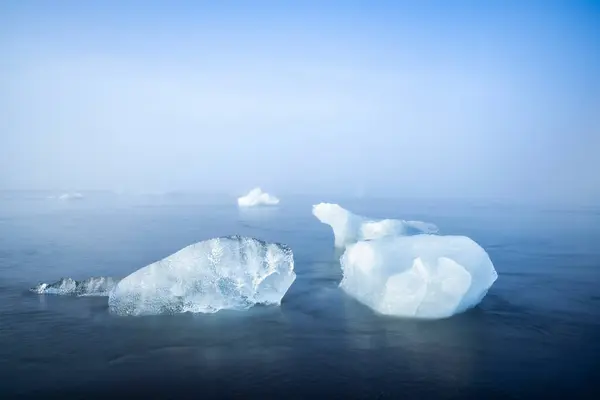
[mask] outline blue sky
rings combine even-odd
[[[365,193],[380,196],[475,197],[592,203],[600,201],[600,2],[586,1],[455,1],[389,2],[315,1],[293,2],[241,1],[205,2],[114,1],[96,2],[14,0],[0,4],[0,111],[6,115],[0,119],[0,188],[73,190],[102,189],[145,191],[184,190],[241,193],[257,185],[277,193]]]

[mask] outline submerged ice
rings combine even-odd
[[[62,278],[55,282],[51,283],[41,283],[31,289],[32,292],[40,294],[70,295],[81,296],[108,296],[109,292],[116,286],[118,280],[111,277],[92,277],[87,279],[78,281],[71,278]]]
[[[278,198],[267,193],[262,191],[261,188],[258,187],[253,189],[246,195],[238,198],[238,205],[241,207],[248,207],[266,205],[276,205],[280,203]]]
[[[362,241],[347,247],[340,260],[343,272],[343,278],[340,285],[343,290],[364,304],[381,314],[405,317],[430,318],[445,318],[464,311],[479,304],[497,278],[497,273],[487,253],[476,243],[468,237],[460,236],[417,235],[391,237],[370,241]]]
[[[434,224],[418,221],[409,221],[393,219],[374,220],[363,216],[356,215],[336,204],[326,203],[321,203],[313,206],[313,215],[323,223],[331,226],[334,234],[335,247],[344,247],[350,244],[363,240],[371,240],[391,236],[420,234],[421,233],[434,233],[439,230]]]
[[[121,280],[109,295],[109,307],[112,312],[123,315],[140,315],[188,312],[210,313],[225,309],[246,309],[256,304],[279,305],[283,297],[295,279],[293,252],[287,245],[266,242],[250,237],[231,236],[211,239],[193,244],[165,258],[138,270]]]

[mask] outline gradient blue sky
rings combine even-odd
[[[142,191],[190,190],[240,193],[258,185],[277,194],[304,193],[370,194],[380,196],[440,197],[477,197],[600,204],[600,3],[591,1],[174,1],[11,1],[0,2],[0,189],[46,189],[69,190],[102,189]]]

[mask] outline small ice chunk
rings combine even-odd
[[[361,241],[348,246],[340,260],[343,272],[343,278],[340,285],[344,291],[380,314],[405,317],[428,318],[432,319],[449,317],[478,305],[497,278],[497,273],[487,253],[476,243],[466,236],[443,236],[423,235],[389,237],[370,241]]]
[[[312,212],[315,217],[325,224],[330,225],[333,230],[335,245],[337,247],[342,247],[363,240],[371,240],[390,236],[407,235],[411,235],[423,233],[435,233],[439,230],[434,224],[418,221],[409,221],[394,219],[373,220],[362,216],[356,215],[336,204],[326,203],[321,203],[313,206]]]
[[[198,313],[213,313],[223,309],[247,309],[256,304],[279,305],[283,297],[295,280],[293,252],[287,245],[264,242],[255,238],[236,236],[230,236],[207,240],[193,244],[165,258],[140,269],[121,280],[109,295],[109,307],[112,312],[123,315],[149,315],[153,314],[191,312]]]
[[[64,278],[52,283],[40,283],[35,287],[30,289],[33,293],[44,294],[66,295],[87,296],[108,296],[108,294],[116,285],[118,280],[111,277],[92,277],[87,279],[78,281],[71,278]]]
[[[280,203],[278,198],[267,193],[262,191],[259,187],[253,189],[246,195],[238,198],[238,205],[241,207],[250,207],[264,205],[276,205]]]
[[[80,193],[66,193],[61,195],[57,198],[60,200],[78,200],[83,199],[84,196]]]

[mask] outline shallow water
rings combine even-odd
[[[600,376],[600,211],[596,209],[565,209],[452,202],[317,198],[283,198],[279,208],[238,210],[233,199],[192,195],[138,196],[88,194],[84,200],[58,201],[38,193],[0,195],[0,398],[57,395],[86,398],[134,395],[215,398],[464,398],[530,398],[540,396],[594,399]],[[341,273],[331,231],[311,215],[310,204],[333,200],[357,213],[370,216],[424,220],[436,223],[444,233],[469,235],[488,251],[500,276],[479,308],[442,321],[418,321],[380,317],[338,289]],[[27,290],[36,284],[68,277],[83,279],[92,276],[122,277],[193,242],[233,233],[289,244],[295,253],[297,279],[279,307],[256,307],[248,311],[144,317],[117,317],[108,312],[106,298],[35,295]]]

